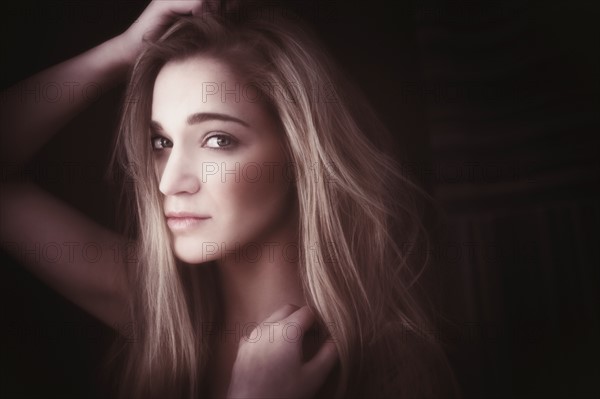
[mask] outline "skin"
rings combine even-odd
[[[231,87],[240,81],[222,62],[208,58],[196,57],[184,61],[168,63],[159,73],[154,86],[152,110],[154,155],[160,178],[160,190],[164,196],[165,211],[186,211],[210,217],[195,228],[182,231],[172,230],[174,250],[180,259],[193,264],[219,259],[226,253],[249,244],[259,244],[288,227],[293,211],[292,181],[285,176],[286,159],[277,126],[261,104],[247,100],[247,96],[226,95],[224,101],[220,94],[206,94],[205,83],[219,82]],[[189,115],[208,114],[205,120],[189,124]],[[220,120],[214,114],[234,118],[240,122]],[[247,253],[245,258],[254,259],[254,254]]]
[[[230,87],[241,81],[222,64],[210,59],[197,59],[166,66],[157,80],[152,115],[163,128],[161,143],[172,142],[170,149],[155,154],[166,210],[201,212],[211,217],[194,231],[173,233],[173,248],[178,257],[196,265],[210,260],[217,261],[227,323],[274,322],[260,340],[256,339],[256,331],[244,331],[255,338],[250,342],[244,338],[216,345],[216,355],[208,359],[213,397],[311,397],[322,384],[337,359],[334,343],[323,344],[307,362],[302,355],[303,333],[299,337],[283,328],[289,321],[305,332],[315,320],[306,305],[297,279],[297,263],[286,259],[282,244],[266,257],[252,258],[231,256],[223,252],[203,252],[201,243],[210,240],[231,249],[233,244],[292,242],[297,239],[293,222],[298,217],[290,214],[291,184],[283,179],[240,181],[229,175],[222,181],[213,174],[203,180],[201,164],[210,161],[231,166],[268,161],[280,164],[285,160],[276,125],[261,104],[196,101],[198,82],[228,82]],[[30,183],[13,182],[2,185],[0,242],[24,242],[29,248],[65,242],[96,243],[103,248],[127,248],[128,239],[99,225],[89,218]],[[156,39],[179,15],[201,15],[204,2],[193,0],[152,1],[127,31],[88,51],[45,70],[22,82],[27,87],[52,82],[77,82],[81,86],[93,83],[106,89],[125,79],[143,46],[143,39]],[[102,258],[91,261],[77,250],[75,255],[50,260],[43,254],[20,259],[34,274],[75,303],[129,338],[129,333],[118,326],[129,325],[127,263],[111,251],[103,251]],[[6,99],[0,120],[3,143],[3,159],[17,167],[24,165],[60,128],[93,100],[83,95],[64,96],[58,101],[24,102],[10,90],[2,97]],[[240,144],[234,152],[204,147],[203,134],[219,130],[235,136]],[[210,109],[234,114],[248,125],[213,120],[186,126],[189,112],[206,112]],[[18,259],[23,253],[12,245],[7,248]]]
[[[239,95],[214,93],[214,83],[220,88],[244,87],[245,82],[222,61],[212,58],[198,56],[184,60],[167,63],[158,74],[154,85],[151,121],[153,128],[151,141],[166,212],[190,212],[208,218],[182,231],[171,227],[172,246],[177,257],[192,265],[216,260],[221,291],[223,295],[225,328],[238,334],[218,334],[214,367],[211,371],[212,393],[215,397],[310,397],[323,383],[336,358],[335,346],[331,341],[324,344],[314,342],[307,352],[318,354],[308,362],[303,362],[302,339],[294,338],[298,331],[302,336],[314,323],[314,316],[306,304],[298,276],[297,217],[292,180],[286,172],[287,160],[283,145],[283,136],[274,118],[260,101],[240,90]],[[207,82],[211,84],[211,94],[207,94]],[[292,322],[293,330],[285,328]]]

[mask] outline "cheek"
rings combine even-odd
[[[292,179],[287,177],[285,162],[278,161],[266,164],[257,162],[239,163],[238,173],[224,176],[221,181],[211,186],[212,196],[215,204],[219,209],[219,214],[224,227],[230,234],[243,235],[256,233],[280,221],[284,217],[289,206],[289,196],[292,185]]]
[[[269,213],[268,210],[284,201],[290,188],[291,179],[288,179],[285,175],[284,166],[280,161],[274,165],[270,164],[266,165],[254,162],[240,163],[238,173],[224,176],[221,183],[216,187],[218,199],[216,199],[233,212],[238,214],[242,212],[248,217],[253,217],[253,214],[258,214]]]

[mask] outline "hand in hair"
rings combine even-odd
[[[272,314],[259,325],[269,327],[253,331],[248,338],[241,340],[232,372],[227,398],[311,398],[323,384],[338,359],[335,343],[327,339],[310,360],[303,362],[302,345],[304,334],[316,320],[312,312],[307,306],[300,308],[294,305],[286,305]]]
[[[119,37],[124,57],[131,65],[139,54],[143,46],[144,40],[153,40],[158,38],[161,34],[165,32],[177,17],[193,15],[196,16],[200,14],[210,1],[202,0],[172,0],[168,1],[160,0],[153,0],[150,3],[135,22],[123,33]]]

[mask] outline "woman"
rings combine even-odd
[[[104,230],[29,184],[15,183],[3,186],[1,238],[39,242],[74,239],[110,245],[136,240],[136,259],[114,259],[108,251],[97,266],[83,271],[86,258],[64,263],[62,269],[44,267],[43,260],[30,266],[42,279],[109,325],[134,325],[121,391],[123,397],[333,397],[432,397],[453,394],[452,377],[439,344],[420,333],[429,324],[423,304],[413,289],[420,269],[401,242],[414,243],[423,231],[416,212],[415,195],[422,192],[400,173],[392,159],[383,151],[387,138],[384,127],[303,27],[278,13],[252,14],[252,18],[217,18],[195,1],[155,1],[125,33],[81,55],[31,77],[28,82],[71,80],[108,86],[130,74],[114,158],[130,178],[133,233],[127,236]],[[2,123],[4,159],[15,165],[23,164],[65,120],[87,104],[83,96],[76,102],[60,101],[45,105],[9,103],[3,110]],[[28,229],[26,221],[43,220],[45,226],[62,226],[56,238],[56,230]]]

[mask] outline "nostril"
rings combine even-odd
[[[189,173],[169,174],[165,173],[159,183],[159,191],[165,195],[173,195],[186,193],[191,194],[198,192],[200,188],[199,180],[197,176]]]
[[[190,153],[183,153],[181,147],[178,149],[173,149],[170,153],[168,158],[164,161],[162,171],[159,182],[159,190],[165,195],[188,194],[197,192],[200,188],[200,181],[196,169],[197,165]]]

